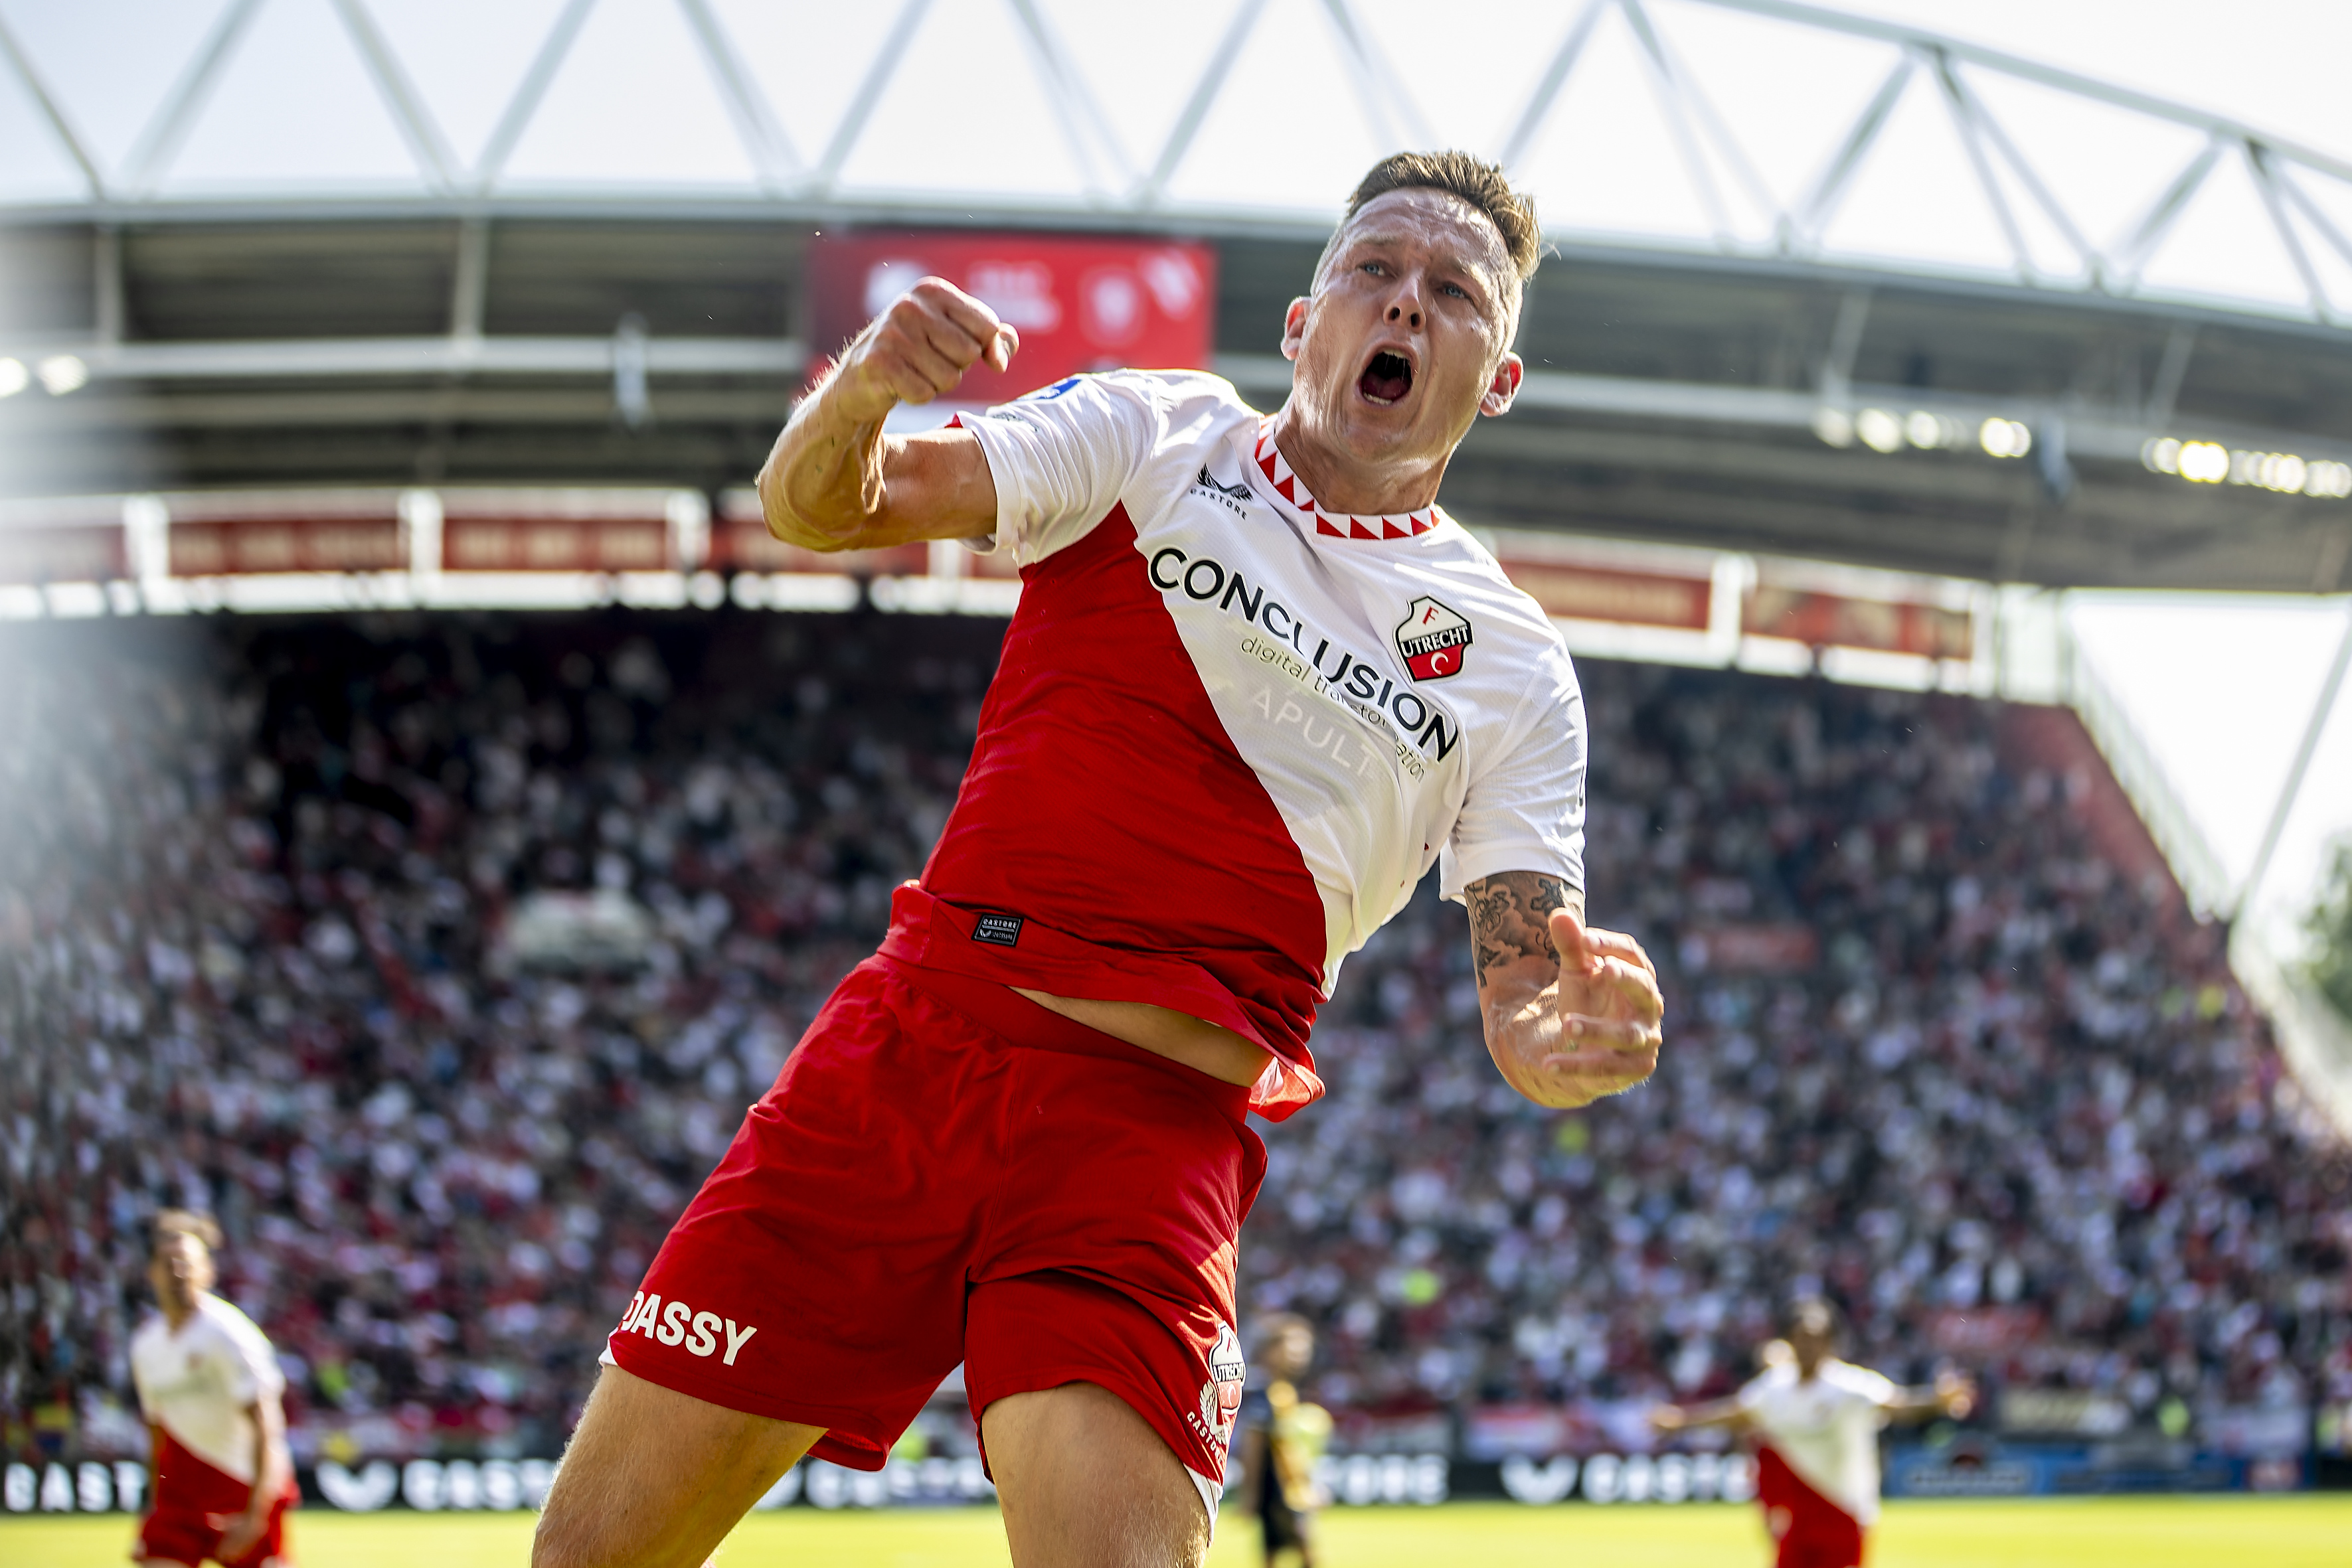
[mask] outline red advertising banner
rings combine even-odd
[[[1127,238],[947,231],[856,231],[815,239],[808,258],[809,337],[814,363],[824,363],[865,325],[925,275],[940,277],[983,301],[1020,332],[1023,348],[1008,373],[977,364],[950,396],[958,402],[1001,402],[1077,372],[1120,367],[1203,368],[1213,349],[1215,252],[1202,244]]]
[[[172,521],[167,536],[168,568],[173,577],[398,570],[408,565],[399,520],[388,511],[381,516],[274,517]]]
[[[1711,580],[1517,559],[1506,557],[1499,561],[1511,581],[1536,600],[1548,614],[1559,617],[1704,631],[1709,623],[1712,586]]]
[[[2040,1339],[2045,1325],[2042,1309],[2028,1303],[1985,1304],[1972,1309],[1946,1308],[1931,1313],[1927,1326],[1930,1342],[1941,1353],[1976,1357],[1994,1356]]]
[[[443,525],[443,566],[452,571],[658,571],[672,568],[668,525],[664,517],[450,517]]]
[[[814,551],[776,539],[761,520],[730,517],[714,524],[710,564],[716,570],[817,574],[844,574],[869,578],[886,576],[920,576],[929,572],[929,546],[921,542],[871,549],[834,552]]]
[[[82,525],[67,524],[0,528],[0,582],[14,584],[100,580],[129,577],[124,530],[120,524]]]
[[[1819,940],[1813,929],[1804,925],[1720,925],[1685,933],[1680,954],[1686,967],[1702,970],[1773,974],[1807,972],[1819,962]]]
[[[1934,659],[1968,659],[1973,656],[1973,619],[1968,612],[1914,602],[1897,602],[1843,597],[1766,584],[1754,590],[1743,609],[1743,630],[1749,634],[1789,639],[1815,646],[1836,646],[1906,653]]]

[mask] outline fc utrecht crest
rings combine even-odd
[[[1216,1433],[1220,1441],[1230,1441],[1232,1426],[1243,1399],[1247,1370],[1239,1340],[1231,1325],[1220,1322],[1218,1336],[1209,1358],[1210,1381],[1202,1387],[1200,1401],[1202,1418]]]
[[[1467,619],[1433,598],[1424,596],[1412,601],[1406,619],[1394,629],[1397,646],[1415,682],[1443,679],[1460,673],[1474,636]]]

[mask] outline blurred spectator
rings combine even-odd
[[[136,1447],[124,1354],[141,1303],[144,1219],[169,1204],[218,1213],[238,1272],[222,1282],[286,1353],[297,1454],[553,1453],[649,1254],[835,979],[878,937],[892,884],[917,873],[954,796],[1002,627],[945,617],[609,616],[16,628],[0,702],[0,1396],[8,1448]],[[2105,1390],[2151,1424],[2165,1412],[2352,1397],[2352,1164],[2297,1092],[2207,930],[2095,852],[2063,779],[2019,754],[1990,705],[1727,674],[1591,663],[1592,913],[1642,936],[1665,972],[1670,1045],[1653,1084],[1574,1114],[1538,1111],[1501,1084],[1480,1046],[1463,915],[1429,889],[1346,970],[1315,1039],[1330,1098],[1268,1134],[1272,1167],[1243,1242],[1244,1313],[1301,1312],[1323,1347],[1307,1387],[1350,1432],[1517,1402],[1608,1412],[1727,1390],[1790,1296],[1827,1292],[1850,1314],[1854,1358],[1915,1380],[1945,1354],[2000,1383]],[[516,900],[551,889],[626,895],[652,932],[637,964],[567,971],[520,965],[499,938]]]

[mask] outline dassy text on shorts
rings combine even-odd
[[[723,1365],[734,1366],[740,1350],[759,1332],[757,1328],[709,1312],[698,1312],[682,1301],[674,1299],[665,1307],[662,1296],[639,1291],[616,1333],[636,1332],[661,1343],[683,1347],[694,1355],[707,1357],[719,1351],[722,1331],[724,1341]]]

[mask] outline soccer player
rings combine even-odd
[[[1019,340],[985,305],[939,278],[923,279],[855,338],[786,425],[759,478],[771,530],[820,550],[950,539],[1011,558],[1024,581],[957,805],[919,881],[899,888],[882,948],[844,979],[667,1240],[619,1326],[539,1524],[540,1564],[694,1564],[803,1453],[870,1469],[959,1361],[1019,1566],[1198,1563],[1205,1552],[1246,1371],[1234,1323],[1235,1238],[1265,1167],[1245,1112],[1286,1117],[1323,1092],[1307,1037],[1343,958],[1404,904],[1433,862],[1447,895],[1467,901],[1486,1045],[1507,1082],[1541,1105],[1577,1106],[1642,1082],[1655,1068],[1663,1002],[1637,943],[1583,925],[1584,715],[1574,670],[1555,628],[1434,499],[1452,452],[1477,418],[1507,411],[1523,374],[1510,346],[1540,243],[1530,205],[1494,167],[1454,153],[1391,157],[1370,172],[1281,329],[1295,391],[1270,418],[1208,374],[1131,371],[1075,377],[932,433],[885,434],[892,409],[940,397],[977,361],[1005,368]]]
[[[1777,1549],[1777,1568],[1859,1568],[1866,1531],[1878,1516],[1880,1486],[1878,1433],[1888,1422],[1917,1420],[1938,1415],[1963,1418],[1974,1406],[1974,1390],[1965,1379],[1947,1371],[1928,1388],[1904,1389],[1877,1373],[1836,1359],[1837,1320],[1827,1301],[1809,1297],[1791,1308],[1783,1355],[1767,1356],[1765,1370],[1732,1397],[1690,1407],[1663,1406],[1652,1414],[1653,1423],[1666,1433],[1716,1426],[1744,1433],[1753,1440],[1758,1464],[1757,1495]]]
[[[154,1471],[151,1509],[133,1549],[136,1562],[194,1566],[211,1559],[229,1568],[276,1568],[291,1563],[284,1544],[283,1516],[298,1497],[282,1415],[283,1375],[264,1333],[237,1308],[212,1293],[219,1230],[209,1216],[169,1208],[157,1216],[149,1274],[161,1312],[136,1331],[131,1344],[131,1371],[142,1412],[150,1427]]]
[[[1301,1401],[1294,1385],[1312,1363],[1315,1338],[1311,1325],[1297,1313],[1274,1313],[1262,1326],[1259,1362],[1268,1380],[1265,1388],[1245,1395],[1237,1423],[1244,1512],[1258,1519],[1262,1529],[1265,1563],[1273,1568],[1283,1552],[1296,1552],[1300,1568],[1314,1568],[1311,1519],[1323,1500],[1314,1471],[1331,1431],[1331,1417],[1321,1406]]]

